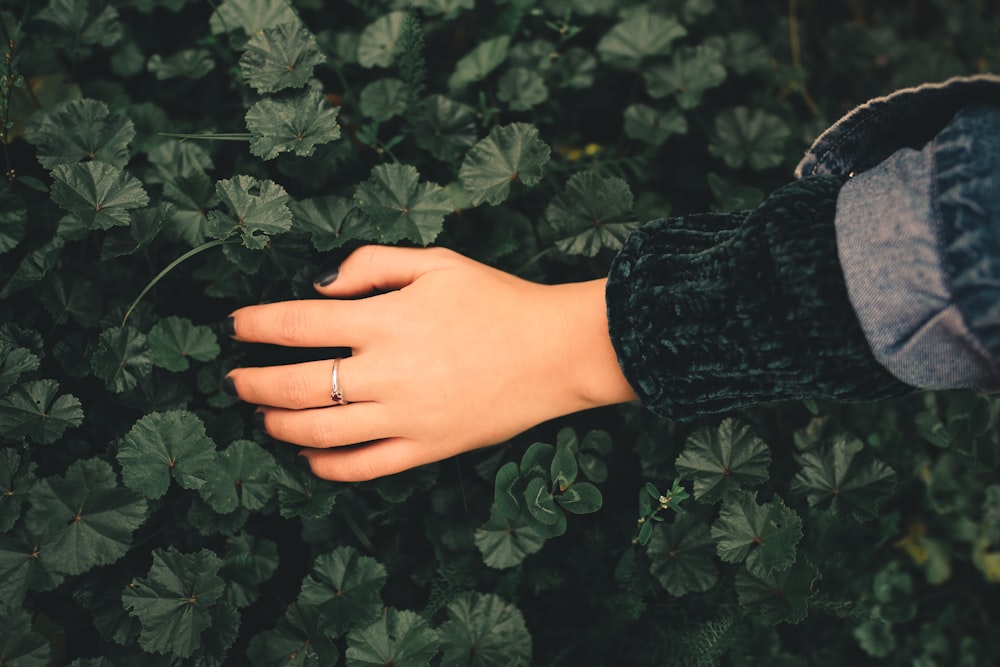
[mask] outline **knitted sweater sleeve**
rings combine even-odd
[[[837,195],[846,178],[838,176],[812,176],[783,187],[756,208],[747,212],[698,215],[654,221],[632,234],[612,265],[606,292],[611,338],[626,377],[644,405],[663,416],[683,420],[766,402],[796,398],[867,400],[903,395],[914,389],[894,378],[875,361],[849,301],[838,258],[834,224]]]

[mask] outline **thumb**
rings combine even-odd
[[[409,284],[428,271],[450,264],[457,255],[441,248],[402,248],[387,246],[368,245],[355,250],[335,269],[321,273],[314,280],[314,288],[321,294],[331,297],[363,296],[373,292],[399,289]]]

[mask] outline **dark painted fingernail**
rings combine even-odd
[[[225,335],[232,337],[235,336],[235,317],[229,316],[223,321],[222,325],[222,329]]]
[[[234,379],[230,376],[226,375],[222,383],[222,388],[225,393],[231,396],[238,398],[238,393],[236,388]]]
[[[315,284],[321,287],[327,286],[336,280],[339,274],[339,268],[333,268],[316,275],[313,280]]]
[[[252,416],[252,424],[253,428],[257,430],[266,432],[266,428],[265,419],[264,413],[260,411],[255,411]]]

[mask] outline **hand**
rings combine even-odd
[[[236,340],[300,347],[350,347],[353,355],[339,362],[338,377],[347,405],[334,405],[330,397],[332,359],[273,367],[235,369],[229,377],[240,399],[262,406],[264,428],[273,438],[302,446],[315,475],[332,480],[359,481],[387,475],[503,441],[545,420],[589,408],[636,398],[622,374],[609,338],[603,280],[550,286],[532,283],[443,249],[412,249],[366,246],[347,257],[333,283],[315,288],[328,299],[292,301],[245,307],[231,314]],[[381,293],[361,299],[339,299]]]

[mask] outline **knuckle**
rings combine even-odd
[[[293,346],[303,345],[307,342],[309,335],[308,321],[304,310],[299,308],[285,308],[280,312],[278,324],[281,335],[285,342]]]
[[[311,445],[317,447],[331,447],[337,444],[336,432],[335,428],[331,425],[329,420],[323,419],[313,420],[308,429],[308,437]]]
[[[279,394],[289,407],[298,408],[307,407],[311,405],[312,393],[312,388],[305,378],[301,375],[294,373],[289,373],[282,376],[278,381],[278,388]]]

